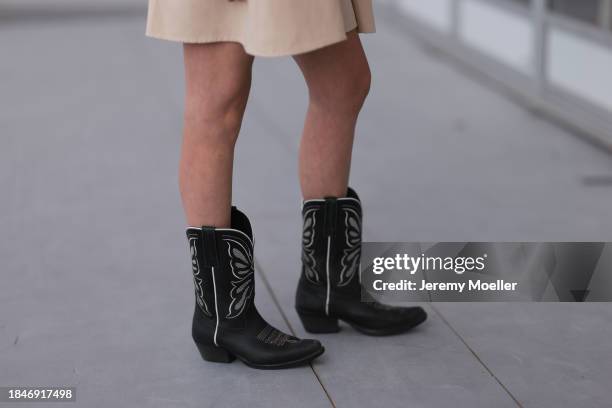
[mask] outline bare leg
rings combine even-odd
[[[230,215],[234,148],[239,132],[251,85],[251,70],[253,58],[245,53],[241,45],[231,43],[216,43],[212,44],[184,44],[184,56],[186,87],[184,130],[179,173],[179,185],[187,222],[191,226],[205,226],[226,227],[230,225]]]
[[[346,196],[349,177],[352,149],[356,123],[358,116],[369,90],[371,76],[367,60],[357,32],[350,32],[348,40],[319,50],[294,57],[302,72],[309,88],[310,102],[304,128],[300,150],[300,181],[304,199],[322,198],[327,196],[340,197]]]

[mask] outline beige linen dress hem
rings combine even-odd
[[[232,42],[241,44],[248,54],[265,57],[270,57],[303,54],[347,39],[346,33],[355,30],[364,33],[376,32],[371,0],[249,0],[237,2],[229,2],[225,0],[149,0],[149,5],[146,35],[158,39],[188,43]]]

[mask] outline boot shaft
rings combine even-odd
[[[302,258],[303,265],[302,270],[303,278],[313,285],[329,288],[329,291],[344,292],[360,291],[359,276],[361,254],[362,222],[362,214],[361,203],[355,191],[349,188],[347,198],[329,198],[305,201],[302,210],[303,219]]]
[[[246,318],[253,306],[255,290],[254,285],[254,269],[252,231],[247,216],[235,208],[232,208],[231,224],[233,228],[195,227],[189,227],[186,232],[192,259],[192,268],[196,302],[199,314],[229,326],[244,325],[240,322]]]

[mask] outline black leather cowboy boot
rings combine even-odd
[[[192,257],[192,265],[195,288],[196,302],[192,328],[192,336],[203,358],[208,361],[229,363],[237,358],[253,368],[266,369],[286,368],[307,363],[325,352],[323,346],[317,340],[303,340],[281,332],[268,324],[258,312],[254,304],[254,272],[252,231],[248,218],[236,208],[232,208],[231,221],[232,228],[219,228],[207,227],[187,229],[187,236]]]
[[[329,333],[339,331],[338,319],[345,321],[358,331],[370,335],[388,335],[402,333],[418,325],[427,319],[427,313],[420,307],[393,307],[381,304],[373,299],[362,301],[359,271],[360,267],[362,212],[361,203],[355,191],[349,188],[347,198],[330,198],[304,201],[302,212],[303,218],[302,271],[296,295],[296,309],[306,330],[312,333]]]

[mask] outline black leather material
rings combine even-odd
[[[330,332],[329,319],[341,319],[364,333],[374,335],[384,335],[400,333],[415,327],[426,319],[427,315],[421,307],[393,307],[381,304],[370,298],[362,301],[361,287],[359,275],[361,252],[362,222],[362,209],[360,200],[356,192],[349,188],[347,197],[305,201],[303,207],[302,271],[296,295],[296,308],[305,325],[306,330],[314,332]],[[319,331],[316,322],[317,317],[324,320],[323,328]]]
[[[234,207],[232,213],[232,229],[227,229],[207,227],[187,229],[187,237],[191,248],[196,300],[192,329],[192,336],[197,345],[209,351],[203,355],[215,356],[222,355],[232,357],[227,359],[211,360],[229,362],[235,356],[247,364],[256,368],[282,368],[307,363],[324,352],[322,345],[317,340],[302,340],[271,327],[262,317],[257,310],[254,303],[255,289],[252,232],[248,218]]]

